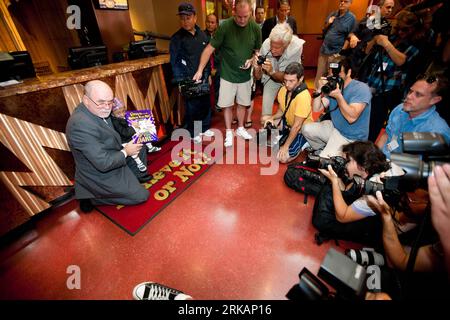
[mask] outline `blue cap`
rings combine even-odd
[[[185,2],[183,3],[181,3],[178,8],[178,14],[176,15],[191,15],[196,14],[195,8],[194,8],[192,4]]]

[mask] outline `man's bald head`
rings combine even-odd
[[[102,118],[106,118],[110,115],[112,107],[112,103],[114,96],[113,92],[109,85],[102,81],[98,80],[94,80],[86,83],[84,87],[84,92],[83,103],[91,113],[97,116]]]

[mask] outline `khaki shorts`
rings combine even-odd
[[[252,79],[246,82],[242,83],[232,83],[221,78],[220,81],[220,86],[218,102],[218,107],[225,108],[233,106],[235,102],[240,105],[248,108],[251,104]]]

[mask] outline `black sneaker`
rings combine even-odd
[[[144,175],[140,176],[137,177],[139,182],[141,183],[145,183],[151,180],[152,178],[153,177],[147,174]]]
[[[90,212],[94,209],[94,205],[92,203],[90,199],[79,199],[79,206],[81,211],[85,213],[89,213]]]
[[[188,300],[192,299],[192,297],[183,293],[183,292],[160,284],[152,282],[145,282],[136,286],[133,290],[133,298],[136,300]]]

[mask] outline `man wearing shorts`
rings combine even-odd
[[[220,88],[218,104],[224,111],[224,117],[226,129],[225,147],[231,147],[233,144],[233,132],[231,128],[232,116],[232,107],[236,101],[237,107],[238,128],[236,131],[236,135],[248,140],[253,138],[244,128],[245,109],[251,106],[251,89],[252,81],[250,71],[254,52],[259,50],[261,46],[261,31],[258,25],[251,18],[252,14],[251,7],[251,0],[235,0],[234,16],[224,21],[219,27],[209,43],[202,53],[199,66],[197,71],[193,78],[195,80],[200,80],[202,77],[203,70],[207,64],[211,55],[216,49],[220,49],[221,55],[221,71]]]

